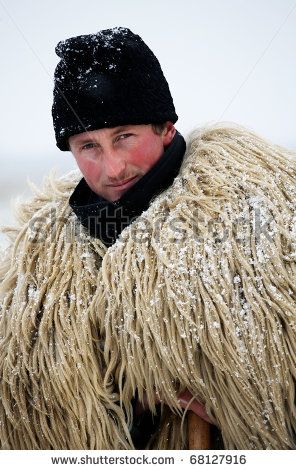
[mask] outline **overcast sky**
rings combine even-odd
[[[176,126],[185,137],[190,130],[205,123],[226,120],[241,123],[279,144],[296,149],[295,125],[296,117],[296,2],[291,0],[78,0],[0,0],[1,126],[0,223],[6,222],[9,212],[9,201],[12,196],[23,191],[27,175],[37,182],[53,166],[61,173],[75,166],[70,152],[61,152],[56,148],[51,118],[53,75],[58,59],[54,51],[57,42],[76,35],[94,33],[102,29],[117,26],[125,26],[141,36],[158,57],[170,86],[179,119]]]

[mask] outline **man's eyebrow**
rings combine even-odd
[[[95,140],[93,136],[93,138],[89,137],[90,138],[84,137],[82,138],[77,138],[77,140],[75,140],[73,144],[76,145],[78,145],[90,142],[91,141]]]
[[[122,125],[124,126],[120,126],[116,128],[115,129],[111,134],[113,136],[121,132],[126,130],[132,126],[129,125]]]
[[[83,138],[78,138],[74,143],[74,145],[79,145],[91,142],[96,140],[95,137],[81,137]],[[129,125],[123,125],[125,126],[120,126],[116,128],[115,129],[111,134],[111,136],[113,136],[120,133],[121,132],[126,130],[132,126]]]

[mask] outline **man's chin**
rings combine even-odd
[[[106,198],[107,200],[111,202],[115,202],[119,200],[120,200],[120,198],[127,192],[127,188],[126,190],[123,190],[119,192],[113,193],[114,194],[109,196],[111,197]]]
[[[96,193],[97,194],[102,197],[109,202],[115,202],[119,200],[127,191],[128,190],[122,190],[124,191],[120,191],[113,192],[115,191],[109,192],[102,192],[95,191]]]

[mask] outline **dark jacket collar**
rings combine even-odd
[[[181,134],[177,131],[171,143],[166,149],[162,156],[150,170],[118,200],[114,202],[110,202],[93,192],[87,184],[83,177],[76,187],[69,200],[69,204],[77,216],[81,223],[87,230],[90,235],[96,238],[100,238],[107,247],[111,246],[122,231],[126,227],[145,210],[147,210],[152,199],[169,187],[178,173],[181,165],[186,148],[186,144],[184,139]]]

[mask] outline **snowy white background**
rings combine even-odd
[[[194,127],[210,122],[225,120],[241,123],[279,144],[296,149],[295,125],[296,117],[296,0],[84,0],[0,0],[1,121],[0,224],[12,222],[10,202],[14,196],[28,194],[26,187],[26,177],[39,184],[44,174],[54,167],[60,174],[75,167],[70,152],[61,152],[56,148],[52,126],[51,113],[54,68],[58,61],[54,49],[58,41],[76,35],[93,33],[106,28],[117,26],[125,26],[141,36],[158,57],[170,86],[179,118],[176,128],[186,136]]]

